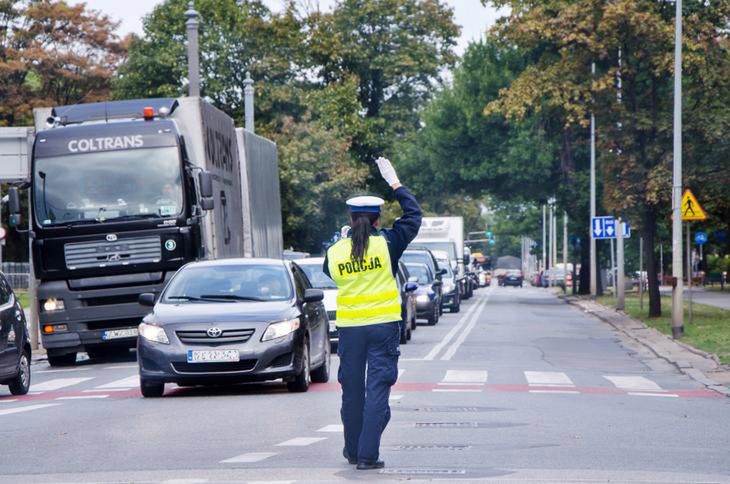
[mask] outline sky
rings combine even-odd
[[[499,14],[495,9],[483,7],[479,0],[443,0],[454,8],[455,20],[462,28],[462,34],[456,50],[460,55],[471,40],[478,40],[489,26],[493,25]],[[142,17],[151,11],[161,1],[155,0],[86,0],[85,2],[89,8],[108,14],[114,20],[121,21],[120,34],[125,35],[130,32],[142,34]],[[273,10],[280,9],[284,0],[263,0]],[[334,4],[334,0],[319,0],[321,9],[326,10]],[[69,3],[81,3],[73,1]]]

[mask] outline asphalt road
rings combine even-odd
[[[0,390],[0,482],[160,482],[181,484],[231,482],[302,483],[306,482],[351,481],[569,482],[692,483],[730,482],[730,400],[708,391],[641,347],[626,341],[606,324],[562,302],[542,288],[484,288],[456,314],[445,314],[436,327],[420,325],[409,344],[402,347],[399,382],[392,391],[393,416],[380,448],[387,467],[381,471],[357,471],[343,460],[339,409],[339,387],[334,378],[327,384],[313,385],[307,394],[289,394],[281,382],[220,388],[168,388],[163,399],[140,398],[134,354],[122,361],[84,362],[70,369],[51,369],[44,362],[33,366],[33,395],[13,398],[4,386]]]

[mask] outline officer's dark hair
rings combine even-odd
[[[364,259],[366,253],[368,248],[371,229],[379,218],[379,214],[367,212],[353,212],[351,216],[352,223],[351,232],[352,243],[351,254],[351,258],[356,261],[360,261]]]

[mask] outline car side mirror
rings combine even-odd
[[[156,299],[156,295],[153,293],[143,293],[139,295],[138,300],[139,304],[146,307],[153,307],[155,304]]]
[[[410,281],[406,283],[404,288],[407,293],[415,291],[418,289],[418,284],[414,281]]]
[[[445,269],[440,269],[437,273],[437,275],[442,276],[446,274],[447,274],[447,270]]]
[[[309,288],[311,289],[305,289],[303,300],[304,303],[309,303],[322,301],[324,298],[324,292],[319,289]]]
[[[20,225],[22,218],[20,212],[20,199],[18,189],[17,187],[11,186],[9,188],[8,197],[9,219],[9,226],[16,227]]]

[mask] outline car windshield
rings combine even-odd
[[[407,267],[410,277],[416,277],[419,284],[423,285],[430,284],[431,280],[430,273],[427,267],[423,265],[414,265],[408,264]]]
[[[402,254],[401,259],[402,260],[407,263],[417,263],[426,264],[431,267],[433,264],[432,260],[428,253],[424,251],[407,251]]]
[[[313,287],[319,289],[337,289],[335,282],[328,276],[324,272],[321,264],[313,264],[310,263],[306,264],[298,264],[298,265],[306,275]]]
[[[176,147],[140,149],[87,153],[36,159],[34,167],[34,203],[36,218],[40,225],[49,226],[58,224],[100,222],[129,218],[154,218],[175,216],[181,213],[183,205],[183,194],[179,153]]]
[[[282,265],[247,265],[238,265],[191,266],[182,269],[173,279],[166,290],[162,299],[164,303],[206,302],[239,301],[281,301],[291,299],[292,295],[292,287],[286,268]]]

